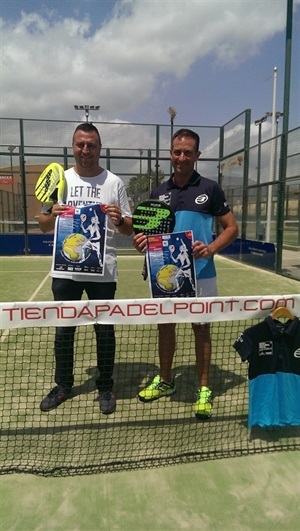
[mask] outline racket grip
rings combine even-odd
[[[142,276],[144,281],[148,278],[148,274],[147,265],[146,258],[145,256],[142,272]]]

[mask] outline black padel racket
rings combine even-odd
[[[149,199],[139,204],[134,211],[132,219],[133,227],[135,234],[142,233],[146,235],[165,234],[173,232],[175,225],[175,215],[170,206],[163,202],[158,200],[153,200]],[[146,259],[145,257],[142,274],[145,281],[148,277]]]
[[[38,179],[35,188],[35,195],[37,199],[41,202],[45,204],[51,204],[64,201],[63,200],[65,185],[65,180],[64,169],[60,164],[56,163],[50,163],[41,174]]]
[[[146,200],[138,205],[134,211],[132,220],[134,232],[137,234],[141,232],[146,235],[170,233],[174,230],[175,222],[175,215],[169,206],[164,202],[157,200]]]

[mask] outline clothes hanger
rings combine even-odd
[[[271,314],[272,319],[276,319],[282,317],[289,318],[287,319],[294,320],[295,318],[295,317],[288,308],[281,306],[279,307],[277,307]]]

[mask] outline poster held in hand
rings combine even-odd
[[[78,274],[98,275],[103,276],[104,271],[106,240],[106,227],[107,217],[101,204],[93,204],[79,207],[70,207],[59,216],[57,217],[55,227],[52,269],[56,276],[66,271]]]
[[[149,284],[152,297],[196,297],[196,277],[192,250],[193,236],[193,231],[186,231],[184,232],[176,232],[171,234],[151,235],[147,237],[148,242],[148,246],[146,254],[147,263],[147,267],[149,274]]]

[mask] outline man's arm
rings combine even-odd
[[[55,220],[58,215],[59,215],[69,207],[65,206],[55,204],[49,212],[45,213],[40,213],[38,219],[39,227],[43,233],[45,233],[53,231],[55,226]]]
[[[121,209],[118,205],[113,204],[105,205],[105,211],[109,216],[112,222],[119,232],[119,233],[123,235],[128,236],[132,235],[133,231],[132,222],[132,218],[128,216],[123,216]]]
[[[212,248],[214,254],[220,251],[226,247],[236,239],[238,235],[239,230],[238,229],[238,225],[231,211],[223,216],[217,217],[217,221],[222,226],[223,230],[217,237],[210,245]]]
[[[52,212],[48,213],[50,214],[46,214],[40,213],[38,219],[39,226],[40,230],[44,233],[50,232],[54,230],[55,220],[54,215],[53,217]]]
[[[215,240],[208,245],[202,242],[196,241],[193,246],[193,251],[195,259],[202,258],[209,258],[226,247],[236,239],[238,235],[238,225],[231,211],[230,212],[222,216],[217,217],[217,221],[222,225],[223,231],[217,236]]]
[[[123,223],[120,225],[119,226],[115,225],[117,228],[120,234],[127,236],[131,236],[133,232],[132,222],[132,218],[124,216],[126,217],[122,218],[124,219]]]

